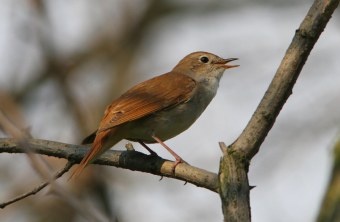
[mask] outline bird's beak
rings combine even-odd
[[[237,67],[239,67],[239,65],[228,65],[229,62],[236,60],[238,60],[238,58],[230,58],[226,59],[223,59],[223,62],[221,62],[221,66],[226,69]]]

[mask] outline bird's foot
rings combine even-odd
[[[174,175],[176,167],[180,164],[183,163],[189,165],[189,164],[180,157],[178,157],[174,163],[172,167],[172,172]]]

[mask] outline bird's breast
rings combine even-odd
[[[126,124],[128,134],[125,138],[132,140],[141,140],[147,143],[152,143],[155,141],[150,137],[154,135],[160,138],[164,141],[169,139],[181,133],[190,127],[198,118],[203,112],[209,104],[214,97],[216,93],[218,86],[218,81],[216,82],[208,82],[200,84],[199,85],[194,94],[187,102],[178,104],[173,106],[154,113],[140,119],[131,122]]]

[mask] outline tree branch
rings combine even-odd
[[[251,214],[249,200],[249,190],[250,190],[247,172],[248,168],[247,162],[243,161],[237,156],[238,152],[233,152],[226,147],[224,143],[220,143],[220,147],[224,155],[223,156],[220,161],[219,177],[220,185],[220,194],[222,205],[222,209],[224,216],[224,221],[228,222],[233,221],[240,221],[244,222],[251,221]]]
[[[297,29],[294,37],[269,87],[248,124],[242,133],[238,138],[231,146],[231,149],[238,150],[244,154],[249,161],[258,152],[261,145],[274,123],[278,115],[289,96],[292,94],[293,87],[311,51],[339,3],[339,0],[316,0],[311,7],[308,13],[298,29]]]
[[[0,203],[0,208],[2,208],[2,209],[11,204],[21,200],[29,196],[36,194],[48,185],[49,185],[51,181],[47,181],[42,183],[30,191],[20,195],[5,202]],[[67,162],[67,164],[59,171],[56,174],[53,178],[53,179],[57,179],[61,177],[64,174],[72,167],[72,163],[71,162]]]
[[[176,169],[175,175],[171,172],[173,163],[159,157],[150,156],[134,151],[108,151],[96,160],[95,164],[109,165],[132,170],[178,179],[219,193],[221,197],[224,216],[225,221],[250,221],[249,186],[247,175],[250,160],[258,151],[265,138],[272,127],[281,109],[292,92],[293,87],[312,49],[337,6],[340,0],[316,0],[298,29],[268,89],[248,124],[242,133],[234,143],[227,150],[222,143],[221,145],[224,155],[221,160],[219,175],[191,166],[184,164],[180,164]],[[32,151],[40,154],[67,159],[73,162],[79,162],[89,149],[88,147],[35,139],[28,139],[25,143],[29,146]],[[21,153],[25,152],[25,145],[13,139],[0,139],[0,153],[4,152],[11,153]]]
[[[265,94],[248,124],[242,133],[232,145],[227,149],[222,147],[224,154],[220,162],[219,178],[220,186],[220,195],[224,217],[224,221],[251,221],[250,205],[249,200],[249,186],[247,174],[250,160],[259,151],[260,147],[268,133],[272,127],[278,115],[289,96],[292,94],[293,87],[313,47],[324,29],[332,14],[339,4],[339,0],[316,0],[311,7],[296,33],[272,81]]]
[[[134,171],[139,171],[181,180],[210,190],[214,192],[218,192],[218,185],[217,174],[185,164],[179,164],[176,168],[175,174],[172,173],[172,168],[173,162],[161,158],[157,156],[148,155],[135,151],[115,151],[111,150],[106,152],[93,163],[95,164],[108,165],[131,170]],[[84,156],[89,151],[89,147],[81,145],[75,145],[36,139],[28,139],[25,142],[33,152],[40,154],[62,158],[63,158],[75,163],[79,163]],[[17,142],[16,139],[0,138],[0,153],[25,153],[25,148],[22,143]]]

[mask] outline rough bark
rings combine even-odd
[[[138,171],[149,173],[156,175],[178,179],[210,190],[214,192],[218,192],[218,183],[217,174],[185,164],[180,164],[176,167],[175,174],[172,171],[173,162],[161,158],[157,156],[148,155],[135,151],[115,151],[111,150],[106,152],[94,162],[96,164],[107,165]],[[0,139],[0,153],[24,153],[28,151],[40,154],[62,158],[78,164],[90,148],[82,145],[74,145],[51,141],[35,139],[26,139],[25,142],[21,142],[14,139],[7,139]]]
[[[295,35],[272,81],[251,119],[242,133],[233,144],[229,146],[228,150],[224,151],[224,156],[221,161],[219,174],[220,188],[220,194],[224,216],[224,221],[250,221],[249,184],[246,176],[249,164],[252,158],[259,150],[261,145],[272,127],[284,104],[292,93],[293,87],[311,51],[339,3],[339,0],[316,0],[311,7],[298,29],[296,30]]]

